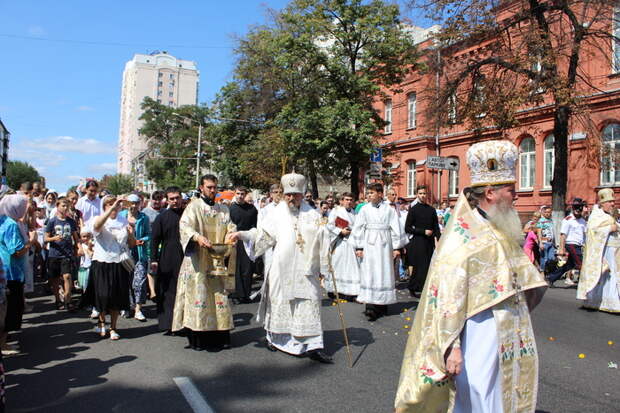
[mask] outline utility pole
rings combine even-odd
[[[200,184],[199,179],[200,181],[200,167],[201,149],[202,127],[202,123],[199,123],[198,138],[197,146],[196,167],[196,189],[198,188]]]

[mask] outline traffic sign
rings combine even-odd
[[[370,162],[369,174],[369,178],[374,179],[381,179],[382,162],[372,162],[371,164]]]
[[[460,166],[459,158],[444,157],[436,156],[428,156],[426,162],[426,167],[432,169],[442,169],[453,170],[458,171]]]
[[[381,148],[377,148],[372,151],[370,157],[370,162],[377,162],[381,163],[383,161],[382,154],[382,150]]]

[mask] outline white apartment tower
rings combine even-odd
[[[149,54],[136,54],[131,61],[127,62],[123,74],[117,168],[118,173],[128,174],[132,173],[132,164],[137,157],[147,149],[145,139],[138,133],[143,123],[139,119],[142,114],[141,104],[147,96],[165,105],[173,107],[197,104],[199,77],[196,62],[178,59],[163,51]]]

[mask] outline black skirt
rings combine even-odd
[[[14,281],[8,280],[6,287],[10,292],[7,295],[7,306],[5,322],[5,331],[8,332],[20,330],[24,311],[24,283],[20,281]]]
[[[97,311],[101,312],[118,311],[124,310],[129,312],[130,306],[129,298],[130,290],[130,274],[121,263],[109,263],[96,261],[92,261],[90,269],[89,281],[85,297],[87,300],[86,304],[94,305]]]

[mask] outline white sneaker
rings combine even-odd
[[[565,284],[566,285],[571,286],[575,285],[575,284],[571,278],[567,276],[564,282]]]
[[[125,318],[127,313],[126,310],[121,310],[119,314],[121,316],[119,317],[123,317]]]
[[[139,321],[144,322],[147,320],[146,318],[141,311],[136,311],[134,318]]]
[[[98,318],[100,314],[97,310],[93,308],[91,313],[90,316],[91,319],[96,319]]]

